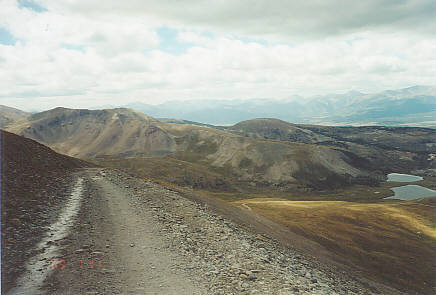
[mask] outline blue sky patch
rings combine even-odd
[[[215,34],[212,32],[206,31],[202,31],[204,32],[200,32],[199,35],[210,39],[214,39],[215,38]]]
[[[11,33],[5,28],[0,27],[0,44],[7,45],[15,45],[16,41],[17,41]]]
[[[30,9],[34,11],[39,13],[47,11],[47,9],[41,6],[33,0],[18,0],[19,8],[25,8]]]
[[[188,49],[195,44],[179,42],[178,38],[178,30],[167,27],[159,27],[156,31],[160,39],[159,49],[170,54],[176,55],[180,55],[186,53]]]

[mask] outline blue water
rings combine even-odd
[[[429,197],[436,196],[436,191],[417,185],[404,185],[406,186],[395,187],[390,189],[395,192],[394,196],[385,198],[386,199],[390,199],[411,200]]]
[[[394,182],[412,182],[419,181],[423,180],[423,178],[419,176],[411,175],[407,174],[391,173],[387,175],[388,179],[387,181]]]

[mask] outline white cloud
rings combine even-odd
[[[436,5],[434,0],[377,0],[355,1],[331,0],[255,0],[241,0],[237,1],[227,0],[208,1],[204,0],[186,0],[182,1],[168,0],[127,0],[123,1],[113,0],[100,1],[94,0],[78,1],[40,0],[48,7],[67,13],[97,17],[112,15],[127,15],[131,17],[140,17],[145,15],[164,21],[168,24],[178,24],[184,26],[195,26],[206,27],[227,33],[248,34],[262,36],[274,36],[288,38],[302,38],[326,36],[378,29],[393,32],[401,30],[426,33],[434,35],[436,28],[434,20],[436,16]]]
[[[352,89],[371,92],[420,84],[434,84],[436,73],[436,37],[432,35],[433,22],[429,22],[428,16],[434,14],[428,1],[366,1],[359,4],[354,1],[340,1],[344,6],[339,7],[338,1],[306,1],[302,2],[286,1],[251,2],[201,1],[58,1],[45,0],[38,2],[48,10],[41,13],[19,8],[15,1],[5,0],[0,14],[1,24],[19,41],[13,46],[0,45],[0,103],[27,109],[53,107],[59,105],[82,107],[110,104],[120,105],[132,101],[155,103],[170,99],[288,97],[295,94],[309,95],[347,91]],[[179,33],[173,41],[174,46],[188,46],[187,50],[177,55],[168,53],[160,47],[161,38],[155,29],[166,25]]]

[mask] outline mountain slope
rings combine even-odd
[[[126,109],[100,110],[81,110],[58,108],[30,116],[26,122],[11,126],[10,131],[36,140],[49,145],[58,152],[82,158],[87,158],[104,155],[110,155],[131,156],[140,154],[146,156],[167,154],[175,150],[175,144],[169,135],[157,126],[158,121],[141,113]]]
[[[353,143],[378,147],[385,149],[423,153],[432,153],[436,152],[436,130],[428,128],[408,127],[393,127],[373,126],[351,127],[335,127],[306,125],[299,125],[299,127],[332,139],[338,141],[345,141]]]
[[[303,181],[294,176],[303,171],[313,171],[311,179],[320,179],[330,174],[340,175],[344,177],[354,177],[365,173],[349,165],[347,156],[330,148],[316,146],[265,140],[256,140],[209,128],[196,127],[183,125],[173,125],[169,124],[164,127],[170,133],[178,136],[179,148],[179,153],[175,154],[178,159],[205,163],[242,181],[261,183],[265,182],[278,185],[291,182]]]
[[[11,282],[15,280],[18,274],[24,270],[24,262],[31,253],[27,250],[37,243],[44,226],[48,225],[51,218],[56,218],[56,207],[63,202],[64,198],[62,187],[71,180],[69,174],[77,168],[95,166],[80,160],[58,154],[49,148],[33,140],[0,130],[2,170],[1,177],[1,206],[2,222],[1,226],[2,236],[2,291],[11,286]]]
[[[237,134],[254,138],[268,139],[294,142],[307,143],[311,144],[331,140],[331,138],[318,134],[306,129],[301,128],[298,126],[281,120],[270,118],[263,119],[256,119],[244,121],[231,126],[228,130],[236,134]]]
[[[383,171],[381,172],[402,171],[406,172],[417,168],[430,168],[435,164],[430,155],[436,152],[436,130],[427,128],[385,127],[372,126],[368,127],[339,127],[293,124],[275,119],[255,119],[242,122],[228,128],[228,131],[247,137],[268,139],[292,142],[312,143],[318,146],[331,147],[349,156],[352,160],[351,164],[371,171]]]
[[[27,118],[30,114],[21,110],[2,105],[0,105],[0,128],[4,128],[9,125],[16,121]]]

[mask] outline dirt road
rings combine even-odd
[[[105,169],[88,169],[77,173],[75,185],[80,187],[75,196],[80,192],[80,205],[65,211],[69,218],[60,217],[63,228],[68,234],[59,235],[59,227],[50,227],[39,255],[34,257],[18,285],[8,294],[376,294],[382,292],[333,269],[322,267],[315,261],[291,250],[283,248],[272,240],[248,231],[224,218],[217,215],[204,206],[189,200],[155,183],[131,177],[121,172]],[[39,280],[28,279],[37,275]]]
[[[50,266],[51,272],[41,289],[47,290],[46,294],[203,294],[204,290],[201,286],[192,283],[186,275],[177,269],[177,265],[183,263],[178,256],[168,250],[159,228],[154,220],[149,211],[140,209],[134,202],[125,186],[120,186],[111,181],[101,169],[91,169],[79,176],[85,178],[85,188],[82,198],[82,209],[78,217],[76,229],[63,243],[62,254],[52,260]]]

